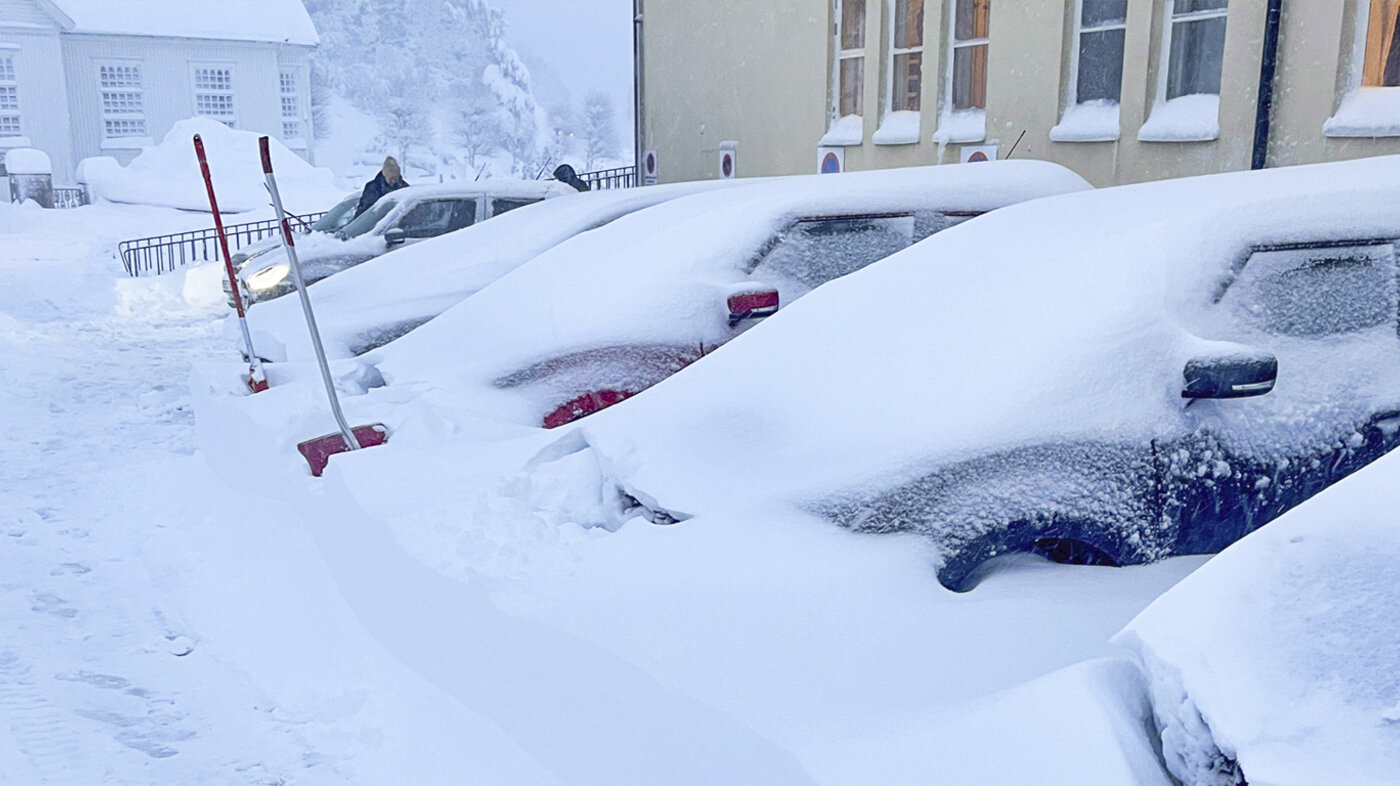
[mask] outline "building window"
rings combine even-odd
[[[195,66],[194,73],[195,114],[216,119],[230,126],[234,125],[235,119],[232,68],[227,66]]]
[[[144,111],[144,94],[142,78],[142,66],[138,63],[111,63],[98,65],[99,90],[104,126],[104,138],[145,137],[147,133]]]
[[[20,117],[18,97],[18,87],[13,55],[0,55],[0,137],[16,137],[21,135]]]
[[[989,10],[990,0],[955,0],[954,21],[951,32],[952,65],[951,104],[953,110],[976,109],[985,109],[989,31]]]
[[[921,94],[924,11],[924,0],[894,0],[891,55],[891,111],[919,111]]]
[[[1076,75],[1072,86],[1074,103],[1094,101],[1109,101],[1115,103],[1120,102],[1126,22],[1127,0],[1081,0],[1077,32],[1077,62]]]
[[[1371,0],[1367,29],[1361,85],[1365,87],[1391,87],[1400,86],[1400,37],[1395,36],[1400,20],[1400,0]]]
[[[289,140],[299,139],[303,137],[300,107],[300,99],[297,87],[297,74],[295,70],[281,70],[280,75],[280,92],[283,138]]]
[[[1226,24],[1227,0],[1171,0],[1169,35],[1169,60],[1167,74],[1165,99],[1170,100],[1181,96],[1204,94],[1218,95],[1220,91]]]
[[[836,107],[838,117],[862,116],[865,50],[865,0],[840,0],[840,23],[837,31],[838,65],[836,92],[837,96]]]

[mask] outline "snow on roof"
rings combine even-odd
[[[250,41],[316,46],[319,41],[317,32],[301,0],[155,0],[55,0],[55,4],[74,21],[71,32],[122,35]]]

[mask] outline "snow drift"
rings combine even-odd
[[[210,118],[193,117],[176,123],[158,145],[144,149],[130,164],[118,170],[90,168],[94,196],[111,201],[209,212],[209,203],[192,142],[196,133],[203,139],[221,212],[230,213],[253,211],[270,203],[260,162],[258,142],[259,133],[232,129]],[[274,138],[270,143],[278,185],[287,209],[295,214],[326,210],[344,195],[329,170],[313,167]]]
[[[1143,611],[1114,641],[1134,651],[1149,678],[1155,715],[1168,768],[1186,786],[1232,786],[1246,779],[1251,786],[1394,785],[1400,775],[1400,604],[1400,456],[1391,454],[1218,555]]]

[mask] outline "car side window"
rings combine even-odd
[[[851,273],[918,242],[941,227],[942,215],[904,213],[898,214],[832,216],[802,218],[789,225],[773,238],[752,266],[753,275],[761,277],[779,277],[795,280],[810,288]]]
[[[476,201],[472,200],[439,199],[423,201],[413,207],[399,220],[398,225],[408,238],[430,238],[471,225],[475,219]]]
[[[519,198],[515,199],[507,198],[497,198],[492,201],[492,216],[496,216],[524,206],[538,202],[543,200],[536,198]]]
[[[1389,242],[1317,248],[1260,249],[1251,254],[1240,274],[1223,295],[1219,304],[1234,323],[1272,335],[1310,338],[1348,333],[1393,323],[1397,318],[1397,269],[1394,245]]]

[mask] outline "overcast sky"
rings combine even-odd
[[[611,97],[617,109],[619,141],[625,159],[632,146],[632,0],[494,0],[509,20],[509,39],[530,68],[537,98],[547,106],[555,102],[561,86],[571,95],[576,105],[590,91],[599,90]]]

